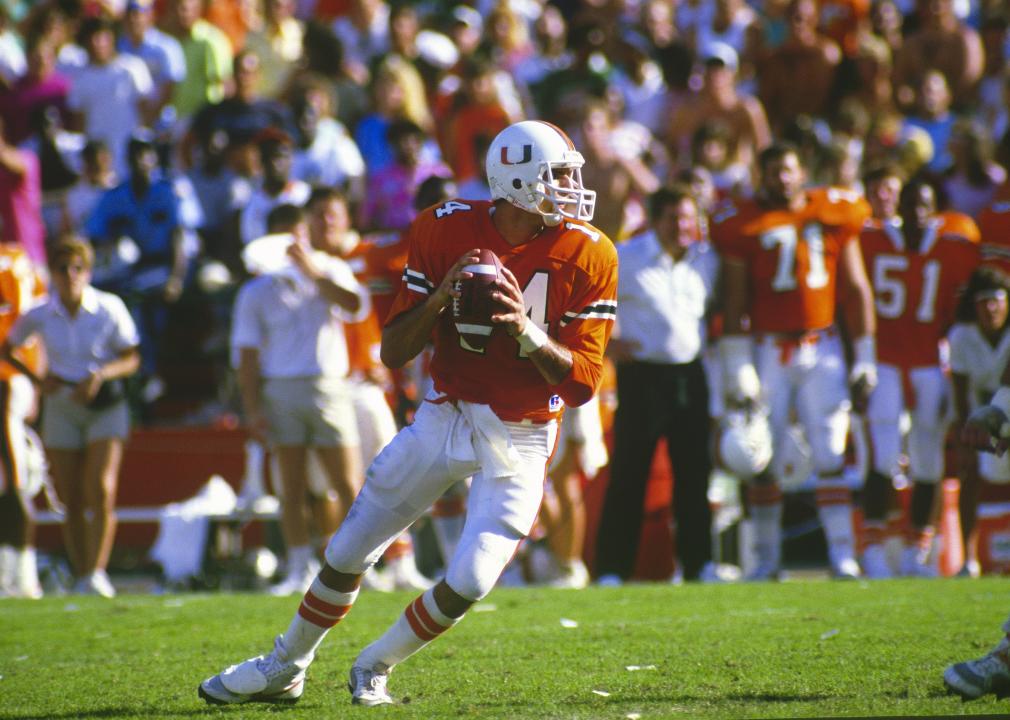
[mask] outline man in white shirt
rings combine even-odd
[[[647,481],[658,439],[665,438],[674,476],[674,514],[676,522],[676,547],[684,580],[717,580],[711,557],[711,517],[707,497],[708,480],[711,470],[709,400],[708,383],[702,361],[706,340],[705,315],[718,276],[718,259],[708,243],[701,241],[699,208],[686,189],[664,187],[653,193],[649,203],[650,229],[618,247],[619,267],[617,325],[607,354],[617,363],[618,407],[614,424],[614,448],[611,473],[597,537],[597,573],[601,584],[616,584],[632,576],[638,549]]]
[[[369,307],[367,293],[344,261],[309,248],[308,232],[300,209],[287,205],[275,209],[271,219],[291,210],[296,217],[287,256],[289,263],[245,283],[236,299],[231,344],[237,360],[239,385],[250,434],[277,454],[284,499],[281,524],[288,551],[287,579],[271,590],[276,594],[303,593],[321,568],[310,543],[306,471],[308,448],[313,447],[345,513],[362,483],[359,437],[348,382],[348,356],[342,320]],[[270,226],[273,231],[292,230],[278,227],[276,219]]]

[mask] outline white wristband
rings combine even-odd
[[[525,353],[529,354],[542,347],[548,342],[548,335],[531,320],[527,319],[523,332],[515,337],[520,347]]]

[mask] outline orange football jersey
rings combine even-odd
[[[873,287],[877,322],[877,355],[881,362],[905,368],[937,365],[939,361],[939,344],[953,320],[959,293],[980,260],[979,233],[974,221],[960,213],[944,213],[934,218],[929,224],[918,250],[908,250],[898,223],[874,221],[865,228],[860,239],[865,264]]]
[[[45,285],[25,251],[20,247],[7,244],[0,244],[0,340],[5,339],[18,318],[37,303],[46,293]],[[18,358],[33,371],[39,371],[41,364],[41,351],[37,339],[33,338],[20,348],[17,353]],[[0,364],[0,380],[6,380],[19,373],[11,366],[5,362]]]
[[[429,298],[458,259],[467,251],[480,246],[494,251],[523,287],[528,317],[573,353],[573,369],[559,386],[551,386],[503,328],[496,328],[483,352],[464,347],[449,312],[443,312],[433,332],[434,354],[430,369],[436,390],[456,399],[488,404],[502,419],[512,421],[526,419],[541,422],[558,416],[563,406],[561,397],[574,404],[584,403],[597,390],[602,372],[603,354],[616,316],[617,254],[610,238],[585,222],[566,220],[519,247],[510,246],[492,225],[492,202],[454,200],[429,208],[419,214],[409,229],[409,253],[403,283],[386,323]]]
[[[715,213],[711,233],[714,245],[724,258],[745,263],[749,278],[749,312],[752,332],[796,333],[827,328],[834,323],[836,306],[835,298],[838,262],[843,246],[856,240],[865,220],[870,214],[869,206],[862,197],[850,191],[833,188],[807,190],[806,206],[798,211],[765,208],[753,199],[725,205]]]
[[[981,256],[983,264],[996,267],[1005,272],[1010,273],[1010,183],[1001,187],[990,206],[981,212],[978,217],[977,222],[981,238]]]

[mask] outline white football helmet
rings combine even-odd
[[[576,149],[570,138],[559,128],[545,121],[529,120],[515,123],[499,133],[489,146],[486,161],[486,174],[493,199],[503,199],[524,210],[542,215],[545,225],[556,226],[565,218],[590,221],[594,213],[596,193],[583,187],[581,174],[584,158]],[[571,169],[568,182],[555,176],[555,170]]]
[[[766,413],[762,410],[742,411],[729,411],[724,417],[719,442],[719,456],[723,465],[727,470],[741,479],[747,480],[764,471],[771,461],[773,452],[773,440]]]

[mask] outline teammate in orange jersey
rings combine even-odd
[[[1010,180],[998,188],[990,205],[979,214],[977,221],[981,239],[981,255],[983,264],[995,266],[1004,272],[1010,273]]]
[[[878,384],[871,395],[866,415],[869,427],[871,464],[864,487],[867,543],[862,566],[868,577],[883,578],[891,576],[882,542],[891,478],[897,472],[902,446],[900,416],[907,408],[912,420],[907,442],[911,477],[913,484],[908,532],[900,570],[903,575],[929,576],[936,573],[927,563],[932,535],[932,511],[935,494],[944,470],[944,438],[947,426],[946,411],[950,402],[948,383],[941,366],[940,344],[953,321],[958,294],[979,262],[978,229],[970,218],[958,213],[937,214],[936,189],[925,179],[915,179],[901,189],[897,214],[868,222],[859,240],[874,293],[877,326]],[[895,174],[867,177],[868,192],[872,193],[878,182],[894,182]]]
[[[832,572],[836,577],[857,577],[851,516],[851,493],[842,476],[850,410],[850,385],[859,400],[876,381],[872,296],[857,238],[870,209],[861,197],[837,188],[804,189],[806,174],[795,147],[783,143],[766,149],[759,157],[761,184],[755,200],[728,205],[716,211],[711,235],[723,261],[724,336],[720,344],[728,406],[762,402],[767,404],[777,452],[769,469],[755,477],[749,487],[749,508],[754,525],[756,565],[749,578],[770,579],[780,574],[782,497],[778,479],[784,472],[781,449],[793,410],[805,430],[818,476],[817,510],[827,539]],[[847,374],[841,339],[835,327],[836,285],[845,301],[855,363]]]
[[[3,449],[0,453],[0,568],[0,596],[39,598],[43,593],[38,579],[34,541],[34,528],[30,503],[32,490],[26,478],[26,458],[28,447],[25,424],[36,403],[35,391],[30,380],[7,363],[0,363],[0,426],[3,436]],[[6,338],[16,319],[45,294],[45,286],[24,250],[14,244],[0,244],[0,338]],[[40,370],[41,360],[37,341],[31,341],[18,352],[19,359],[37,374]]]
[[[617,255],[609,239],[590,224],[596,194],[581,185],[582,156],[563,132],[548,123],[524,120],[503,130],[490,145],[485,166],[494,201],[451,200],[423,211],[411,224],[408,262],[400,292],[383,329],[381,355],[385,365],[396,369],[414,357],[433,339],[432,388],[410,426],[401,430],[368,469],[365,485],[327,548],[326,563],[271,653],[235,665],[201,683],[199,694],[211,704],[297,700],[303,692],[304,674],[325,634],[347,614],[356,598],[362,573],[378,559],[385,547],[453,483],[473,474],[465,529],[443,580],[417,598],[380,638],[363,650],[351,668],[349,686],[354,704],[375,705],[393,702],[385,685],[392,669],[455,624],[472,605],[487,594],[535,520],[542,496],[546,467],[556,443],[558,420],[564,404],[582,405],[596,393],[616,308]],[[477,246],[492,249],[506,265],[494,296],[504,309],[491,317],[496,329],[484,351],[466,349],[446,308],[457,293],[454,286],[480,258]]]

